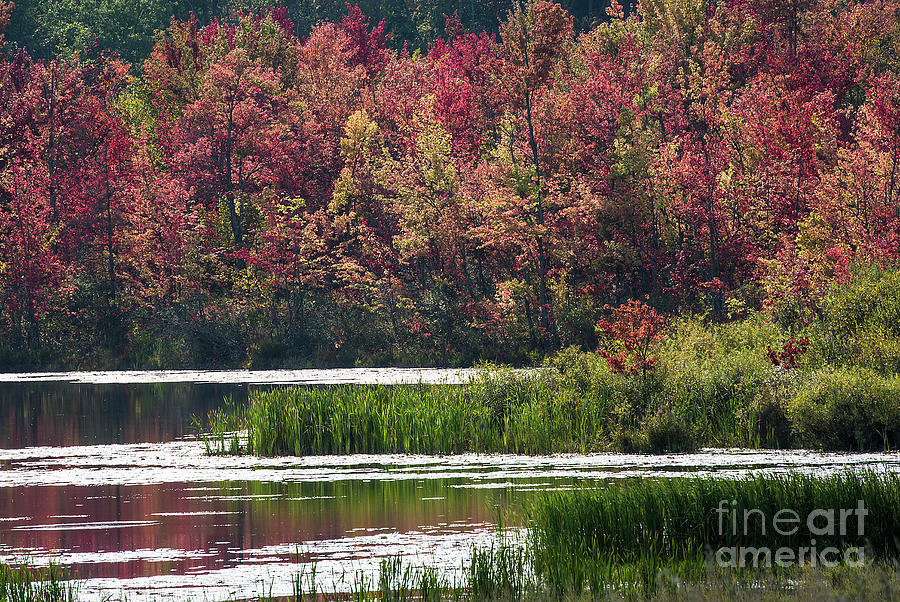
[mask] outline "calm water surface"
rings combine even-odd
[[[461,382],[466,371],[322,370],[318,371],[114,373],[0,375],[0,561],[53,562],[67,566],[81,581],[81,593],[94,598],[221,600],[252,597],[263,593],[290,594],[292,577],[316,564],[316,580],[327,589],[347,589],[359,571],[372,575],[383,558],[400,554],[414,565],[430,564],[451,572],[460,568],[474,546],[491,544],[498,509],[521,506],[547,490],[599,485],[611,478],[705,474],[737,475],[752,471],[829,471],[858,466],[900,470],[900,454],[823,454],[804,452],[709,451],[694,454],[650,456],[608,454],[531,457],[507,455],[418,456],[368,455],[283,458],[207,457],[194,437],[190,419],[222,404],[226,395],[243,402],[252,388],[286,382],[325,384],[331,382]]]

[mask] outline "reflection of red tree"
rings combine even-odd
[[[82,563],[70,567],[79,578],[100,577],[121,579],[224,568],[248,560],[248,551],[268,546],[296,543],[298,551],[315,553],[315,541],[346,537],[353,528],[389,528],[402,532],[458,521],[481,523],[494,520],[487,499],[495,494],[486,490],[462,490],[449,487],[446,482],[420,482],[366,483],[352,481],[333,483],[228,483],[207,485],[199,484],[170,484],[155,486],[42,487],[0,488],[0,506],[7,516],[28,515],[33,526],[66,523],[151,521],[155,524],[103,529],[13,530],[19,523],[0,522],[0,537],[5,545],[15,549],[70,551],[82,553],[166,549],[194,552],[166,562],[139,560],[105,563]],[[422,497],[442,497],[446,499],[422,501]],[[295,551],[290,545],[285,560]],[[187,514],[201,512],[221,514]]]

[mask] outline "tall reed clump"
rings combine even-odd
[[[818,549],[864,547],[866,560],[897,560],[900,556],[896,534],[900,532],[900,476],[870,472],[847,472],[824,477],[795,474],[758,476],[735,480],[710,477],[631,481],[598,489],[551,494],[528,510],[532,529],[535,572],[558,590],[577,591],[589,586],[593,591],[613,584],[631,583],[654,588],[662,568],[683,578],[695,578],[707,571],[707,564],[721,548],[769,548],[772,554],[783,546],[797,553],[801,547]],[[834,532],[813,533],[806,524],[812,511],[834,512]],[[792,532],[791,524],[780,523],[780,532],[772,526],[777,512],[791,509],[800,519],[799,528]],[[857,509],[861,499],[867,512],[862,521],[862,534],[858,514],[840,513]],[[817,528],[824,528],[831,514],[813,520]],[[841,516],[846,522],[841,530]]]
[[[52,564],[45,568],[39,569],[25,565],[21,566],[15,566],[0,564],[0,602],[75,602],[78,598],[77,589],[69,580],[68,574],[64,569]]]
[[[432,385],[402,386],[334,386],[321,388],[285,387],[253,392],[246,414],[249,446],[254,453],[265,456],[289,454],[398,453],[423,453],[494,452],[539,453],[592,450],[606,419],[607,407],[604,399],[583,397],[555,387],[539,374],[514,375],[510,370],[498,369],[466,386]]]
[[[240,455],[246,449],[241,446],[241,431],[244,427],[246,422],[244,408],[235,402],[230,395],[225,398],[223,407],[210,411],[205,422],[195,415],[192,419],[193,425],[197,431],[208,455]]]
[[[319,388],[289,387],[255,393],[251,398],[247,414],[248,438],[254,453],[265,456],[292,454],[296,455],[395,452],[424,453],[447,453],[471,450],[491,450],[494,446],[491,418],[485,408],[465,405],[461,397],[448,388],[359,386],[351,387],[337,387]]]

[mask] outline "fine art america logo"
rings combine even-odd
[[[811,566],[835,567],[843,563],[848,566],[862,566],[864,562],[864,548],[856,546],[838,548],[830,544],[840,537],[847,536],[858,542],[864,535],[865,517],[869,514],[862,499],[858,500],[857,507],[850,509],[814,509],[804,517],[792,509],[781,509],[768,516],[762,510],[755,508],[738,509],[736,500],[721,500],[717,509],[719,536],[725,540],[727,531],[733,540],[757,540],[791,538],[796,541],[805,541],[809,544],[795,547],[740,546],[720,547],[715,553],[715,562],[722,567],[769,567]],[[826,547],[817,546],[817,537],[830,542]]]

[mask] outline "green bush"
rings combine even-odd
[[[682,416],[696,426],[707,445],[728,446],[756,446],[773,443],[771,437],[759,431],[761,400],[767,396],[781,396],[785,388],[790,388],[790,376],[777,369],[766,356],[766,348],[780,340],[782,332],[762,315],[755,315],[746,320],[730,324],[706,325],[695,319],[685,319],[673,322],[661,347],[659,372],[666,391],[665,400],[671,400]]]
[[[812,347],[808,363],[817,364],[827,363],[866,367],[885,373],[900,373],[900,269],[883,269],[873,265],[857,266],[849,283],[833,286],[823,301],[821,316],[811,327],[811,338]]]
[[[582,394],[595,394],[602,390],[607,395],[616,382],[620,381],[621,377],[610,373],[605,359],[596,353],[587,353],[574,346],[570,346],[546,358],[543,363],[545,378],[551,377],[556,379],[560,388],[572,389]]]
[[[869,450],[896,449],[900,444],[900,378],[882,376],[871,370],[863,368],[849,368],[837,371],[817,373],[796,395],[789,405],[788,414],[800,444],[828,449],[845,450]]]

